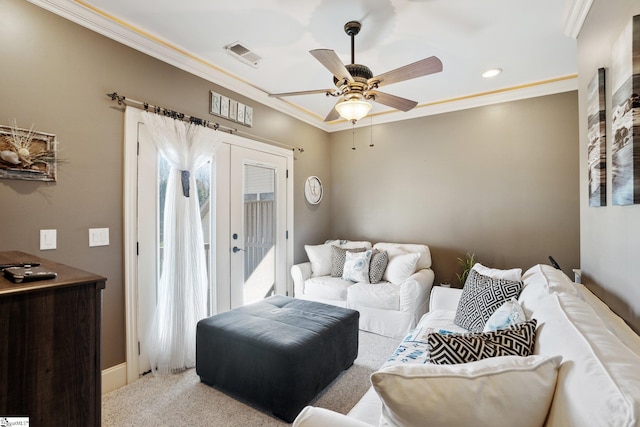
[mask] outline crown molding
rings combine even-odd
[[[223,88],[251,99],[327,132],[334,132],[353,128],[351,124],[344,120],[326,123],[323,118],[284,99],[268,97],[267,92],[188,51],[177,46],[155,35],[147,33],[80,0],[27,0],[31,3],[97,33],[213,83]],[[372,120],[376,124],[386,123],[516,100],[573,90],[577,90],[577,76],[569,76],[553,80],[497,90],[489,93],[475,94],[459,98],[438,101],[419,105],[409,112],[391,111],[374,114]],[[583,15],[580,27],[593,0],[569,0],[573,3],[572,12],[579,9]],[[365,119],[355,127],[367,126],[371,121]]]
[[[356,123],[355,127],[365,127],[371,124],[380,124],[405,120],[474,108],[496,104],[578,90],[578,75],[570,75],[564,77],[507,88],[500,89],[490,92],[475,94],[457,98],[421,104],[408,112],[395,112],[374,114],[371,121],[366,116],[361,122]],[[341,121],[327,131],[331,132],[352,129],[352,125],[346,121]]]
[[[567,15],[565,18],[565,27],[564,31],[566,35],[575,39],[577,38],[581,30],[585,20],[594,0],[569,0],[569,6]]]
[[[318,117],[289,103],[268,96],[266,92],[244,81],[231,73],[204,60],[196,55],[154,35],[147,33],[113,17],[78,0],[27,0],[31,3],[88,29],[136,50],[209,81],[231,91],[244,96],[317,127],[327,130],[327,125]]]

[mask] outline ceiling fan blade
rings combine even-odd
[[[340,116],[338,112],[335,108],[335,105],[328,114],[324,120],[325,122],[329,122],[334,121],[340,118]]]
[[[320,93],[329,94],[334,91],[331,89],[319,89],[317,90],[311,90],[294,92],[280,93],[272,94],[268,94],[269,97],[275,97],[277,98],[291,96],[305,95],[312,94],[318,94]]]
[[[417,104],[417,102],[386,93],[377,91],[369,91],[368,94],[370,95],[374,95],[374,101],[388,106],[405,112],[410,110],[414,108]]]
[[[404,66],[374,77],[368,81],[378,81],[378,86],[387,85],[427,75],[435,73],[441,72],[443,68],[442,63],[437,57],[432,56]]]
[[[339,80],[346,80],[351,83],[355,81],[345,66],[335,52],[329,49],[316,49],[309,52]]]

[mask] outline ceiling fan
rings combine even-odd
[[[376,90],[382,86],[440,72],[443,70],[442,63],[437,57],[432,56],[379,75],[375,76],[367,66],[355,63],[355,36],[361,31],[361,22],[351,21],[345,24],[344,29],[345,33],[351,37],[351,64],[345,65],[334,51],[329,49],[317,49],[309,51],[318,61],[332,73],[334,77],[333,81],[337,89],[326,89],[270,94],[269,97],[282,97],[323,93],[327,96],[342,97],[324,120],[326,122],[333,121],[341,117],[349,120],[353,123],[367,115],[372,107],[368,100],[374,101],[405,112],[410,110],[416,106],[417,102]]]

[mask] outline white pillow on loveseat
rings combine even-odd
[[[328,241],[324,244],[318,245],[305,245],[304,247],[311,265],[312,277],[317,277],[329,275],[331,271],[332,261],[332,252],[331,247],[339,242],[337,239],[332,241]]]
[[[390,253],[387,265],[382,277],[384,280],[392,283],[398,285],[402,283],[406,280],[416,271],[416,267],[421,255],[420,253],[406,253],[402,252],[391,255]]]
[[[446,426],[539,427],[543,425],[554,395],[558,369],[562,358],[535,355],[527,357],[509,356],[484,359],[476,362],[454,365],[404,364],[387,367],[371,375],[371,383],[384,404],[381,425],[409,427],[418,426]]]

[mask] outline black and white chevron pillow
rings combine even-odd
[[[430,362],[436,364],[453,364],[466,363],[492,357],[516,355],[514,356],[528,356],[533,354],[537,322],[535,318],[526,322],[520,323],[501,330],[483,333],[455,334],[444,334],[432,333],[427,336],[427,340]]]
[[[483,275],[472,269],[469,274],[464,286],[462,294],[459,301],[454,321],[455,324],[471,332],[481,332],[491,315],[506,301],[519,296],[523,286],[522,282],[503,279],[494,279],[488,276]]]

